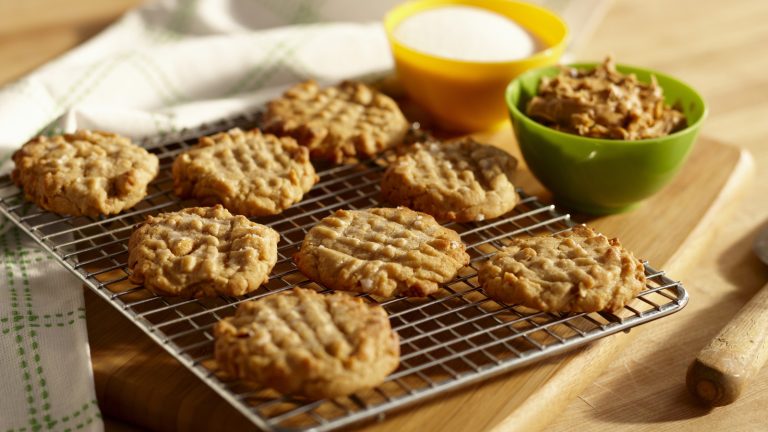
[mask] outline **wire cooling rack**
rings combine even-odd
[[[476,223],[453,223],[446,225],[460,233],[472,261],[436,294],[425,298],[364,298],[384,306],[401,340],[401,366],[377,388],[334,400],[309,401],[279,394],[238,381],[229,380],[217,372],[213,358],[212,325],[233,313],[239,303],[298,286],[326,290],[302,276],[291,260],[309,228],[336,209],[359,209],[383,205],[379,197],[379,181],[388,156],[356,165],[317,168],[321,180],[301,202],[278,216],[257,218],[258,222],[271,226],[281,234],[276,265],[268,282],[256,292],[241,298],[184,299],[158,296],[127,281],[127,242],[134,226],[148,215],[193,206],[195,202],[181,201],[173,194],[170,166],[176,154],[194,145],[199,136],[236,126],[247,128],[258,125],[259,115],[253,113],[197,129],[155,137],[141,143],[160,158],[160,174],[148,187],[148,196],[133,209],[111,217],[65,217],[44,211],[25,201],[19,190],[7,176],[0,178],[0,211],[100,295],[254,423],[265,431],[301,429],[328,430],[384,414],[412,403],[521,366],[673,313],[685,305],[688,298],[683,286],[645,264],[648,285],[633,302],[618,313],[561,314],[545,313],[493,301],[479,288],[476,275],[478,264],[506,245],[512,236],[561,232],[575,225],[568,216],[520,191],[521,201],[517,207],[503,218]]]

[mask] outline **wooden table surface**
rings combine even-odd
[[[695,354],[768,279],[768,270],[750,253],[751,239],[768,218],[768,56],[768,1],[746,0],[730,3],[712,0],[617,0],[575,59],[597,60],[612,52],[620,62],[645,66],[680,77],[699,90],[710,105],[710,115],[703,128],[702,134],[749,149],[754,158],[757,173],[739,203],[723,215],[712,241],[696,262],[679,275],[691,292],[692,300],[685,312],[669,318],[678,323],[640,334],[629,349],[617,358],[604,373],[562,412],[552,413],[551,431],[608,429],[647,431],[666,430],[689,431],[712,430],[747,431],[768,429],[764,406],[768,406],[768,370],[763,371],[739,401],[730,406],[709,411],[691,404],[683,388],[685,368]],[[136,0],[25,0],[0,0],[0,83],[9,82],[93,35],[124,11],[140,2]],[[122,426],[110,423],[111,430]],[[689,193],[697,193],[693,184]]]

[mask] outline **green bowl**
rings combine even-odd
[[[706,103],[695,90],[678,80],[657,72],[630,66],[616,65],[621,73],[634,73],[640,81],[649,82],[653,74],[664,91],[666,102],[683,111],[689,125],[684,129],[664,137],[634,141],[591,138],[560,132],[539,123],[524,115],[526,104],[536,93],[541,77],[558,75],[559,70],[557,66],[534,69],[519,76],[508,85],[505,96],[515,134],[525,161],[538,180],[553,193],[555,201],[571,209],[590,214],[606,214],[622,212],[631,209],[666,185],[680,169],[691,150],[707,111]],[[577,63],[569,66],[579,68],[594,68],[597,63]]]

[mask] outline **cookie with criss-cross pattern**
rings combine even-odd
[[[303,195],[318,181],[318,177],[309,159],[309,151],[288,137],[280,138],[270,134],[263,134],[257,129],[246,131],[232,130],[201,138],[197,146],[177,156],[173,164],[174,189],[176,194],[184,198],[193,197],[208,205],[221,204],[230,211],[247,216],[276,215],[302,199]]]
[[[340,210],[318,222],[306,235],[299,251],[294,257],[297,266],[308,277],[330,288],[371,294],[388,297],[401,295],[410,296],[425,296],[438,291],[438,283],[445,283],[454,278],[460,268],[469,262],[469,256],[457,232],[439,225],[432,216],[405,208],[378,208],[363,210]]]
[[[258,300],[245,302],[239,305],[234,317],[222,319],[214,328],[216,361],[220,368],[231,376],[264,385],[285,394],[299,395],[315,399],[339,397],[379,385],[399,364],[399,342],[397,334],[392,330],[386,313],[381,306],[366,303],[361,299],[340,292],[323,295],[309,289],[295,288],[290,291],[269,295]]]
[[[644,288],[646,281],[643,264],[630,252],[623,248],[617,239],[609,239],[587,227],[578,226],[569,231],[556,235],[513,238],[511,245],[503,249],[481,266],[478,272],[479,282],[489,296],[510,304],[518,304],[542,311],[553,312],[592,312],[606,310],[619,311]]]
[[[13,156],[15,167],[12,173],[12,180],[24,190],[25,197],[44,209],[52,212],[74,216],[91,216],[115,214],[132,207],[145,197],[148,184],[158,173],[158,158],[141,147],[134,144],[127,138],[107,132],[81,130],[71,134],[36,137],[22,146]]]
[[[296,139],[299,144],[309,147],[312,158],[326,159],[334,163],[348,163],[372,156],[386,149],[401,143],[408,129],[409,125],[398,106],[392,99],[360,82],[346,81],[336,86],[321,88],[315,81],[308,81],[290,88],[282,97],[268,103],[264,118],[265,130],[278,135],[288,135]]]
[[[519,200],[512,180],[518,161],[501,149],[466,138],[457,141],[417,143],[404,151],[387,169],[382,177],[381,186],[382,195],[390,202],[428,213],[440,220],[451,220],[463,222],[495,218],[513,209]]]
[[[208,297],[220,295],[239,296],[253,291],[266,281],[277,260],[277,245],[280,235],[271,228],[250,221],[244,216],[232,214],[221,206],[211,207],[196,207],[147,217],[146,221],[132,233],[129,242],[128,266],[130,270],[130,281],[139,284],[160,295],[191,297]]]

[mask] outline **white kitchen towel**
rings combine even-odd
[[[311,77],[325,83],[387,72],[393,66],[380,18],[400,0],[159,0],[127,14],[98,36],[18,81],[0,89],[0,174],[9,172],[11,151],[53,122],[62,129],[95,128],[138,137],[190,127],[252,109],[292,84]],[[34,245],[31,240],[5,220],[0,221],[0,264],[5,274],[0,285],[0,381],[5,386],[0,402],[0,431],[71,430],[99,430],[103,428],[94,395],[80,282]],[[557,10],[570,21],[574,43],[581,39],[607,0],[586,0],[577,7],[565,0],[539,1]]]
[[[34,246],[32,240],[16,228],[0,236],[0,325],[0,381],[3,387],[0,399],[0,430],[26,431],[49,430],[101,430],[101,424],[94,394],[89,358],[82,292],[76,279],[47,253]],[[8,220],[1,220],[0,226],[9,224]]]

